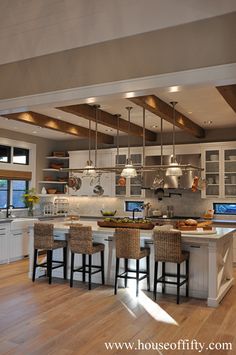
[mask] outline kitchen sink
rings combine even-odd
[[[16,219],[12,220],[11,225],[11,230],[14,230],[26,228],[29,226],[34,224],[38,219],[36,218],[14,218]]]

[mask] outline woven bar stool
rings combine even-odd
[[[104,269],[104,253],[105,245],[101,243],[96,243],[92,241],[92,228],[89,226],[77,226],[75,225],[70,227],[68,243],[69,243],[69,247],[71,251],[71,264],[70,283],[70,287],[73,287],[73,276],[74,272],[81,272],[83,276],[83,282],[85,282],[86,272],[89,276],[88,281],[88,289],[91,290],[91,276],[96,273],[101,272],[102,280],[102,284],[106,283],[105,282]],[[79,268],[74,269],[74,254],[82,254],[82,266],[78,267]],[[101,254],[101,265],[92,265],[92,255],[98,252],[102,253]],[[87,254],[90,262],[86,265],[86,258]],[[93,272],[92,269],[96,269]]]
[[[136,296],[138,296],[139,286],[139,282],[147,277],[147,284],[148,292],[150,289],[150,257],[149,259],[150,252],[150,248],[140,248],[140,231],[137,229],[117,228],[115,231],[116,258],[116,265],[115,284],[114,293],[117,294],[117,286],[118,278],[122,278],[125,279],[125,287],[127,287],[127,279],[136,279]],[[128,268],[129,259],[136,259],[136,270],[132,270]],[[146,256],[146,270],[141,272],[140,267],[139,261]],[[124,259],[125,271],[119,275],[120,258]],[[136,273],[136,276],[129,276],[129,273]],[[142,275],[140,278],[140,273]]]
[[[49,284],[51,284],[52,278],[52,270],[60,267],[64,267],[64,279],[67,279],[67,242],[58,240],[55,241],[53,233],[54,229],[54,224],[36,223],[34,225],[34,253],[33,270],[32,281],[35,282],[35,276],[37,267],[47,267],[47,275],[49,279]],[[63,247],[63,261],[53,261],[53,250],[58,249]],[[47,261],[43,263],[38,264],[37,262],[38,254],[38,250],[43,250],[47,251]],[[53,266],[53,263],[58,265]]]
[[[189,252],[181,249],[181,231],[172,231],[154,231],[153,237],[154,241],[155,264],[154,275],[154,297],[156,301],[157,283],[162,283],[162,293],[165,293],[165,284],[172,284],[177,285],[177,304],[179,304],[180,291],[180,287],[184,284],[186,284],[186,297],[188,297],[189,289]],[[169,273],[165,272],[165,262],[176,263],[177,265],[177,274]],[[180,264],[185,261],[186,263],[186,274],[181,276],[180,272]],[[162,276],[158,278],[158,261],[162,262]],[[176,282],[166,280],[166,277],[173,277],[177,278]]]

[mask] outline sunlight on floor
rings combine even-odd
[[[163,309],[155,302],[144,293],[143,291],[139,290],[139,296],[137,297],[136,298],[135,283],[130,283],[130,287],[126,289],[126,290],[133,299],[137,301],[137,303],[141,305],[149,315],[157,321],[178,326],[178,323]],[[122,303],[128,310],[131,314],[135,316],[135,315],[122,301]]]

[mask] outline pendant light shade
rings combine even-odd
[[[82,177],[96,177],[97,175],[97,173],[92,163],[92,161],[87,161],[87,165],[84,168],[83,172]]]
[[[172,160],[169,167],[167,168],[166,172],[166,176],[182,176],[183,174],[182,170],[178,163],[176,159],[175,148],[175,107],[177,103],[178,102],[170,102],[173,108],[173,151]]]
[[[130,157],[130,112],[132,108],[133,107],[126,107],[126,108],[128,112],[128,124],[129,122],[128,129],[128,156],[125,167],[124,168],[121,173],[121,177],[129,178],[133,178],[137,176],[137,172],[134,166],[133,165],[132,161]]]

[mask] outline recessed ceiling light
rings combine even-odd
[[[58,119],[61,119],[61,116],[57,116]]]
[[[211,120],[207,120],[203,122],[205,126],[206,125],[210,125],[209,126],[213,124],[213,121]]]
[[[17,127],[15,126],[12,128],[17,129]]]
[[[125,94],[126,99],[127,98],[130,98],[135,97],[135,92],[129,92]]]
[[[151,128],[153,128],[157,129],[158,127],[158,125],[152,125]]]
[[[192,114],[192,111],[188,111],[188,114]]]
[[[113,132],[113,130],[111,129],[105,129],[106,132]]]
[[[93,97],[91,97],[87,99],[86,102],[89,103],[95,103],[95,98]]]
[[[33,134],[37,134],[37,131],[32,131]]]
[[[181,88],[179,87],[181,86],[173,86],[169,88],[169,92],[172,92],[170,93],[175,92],[179,92]]]

